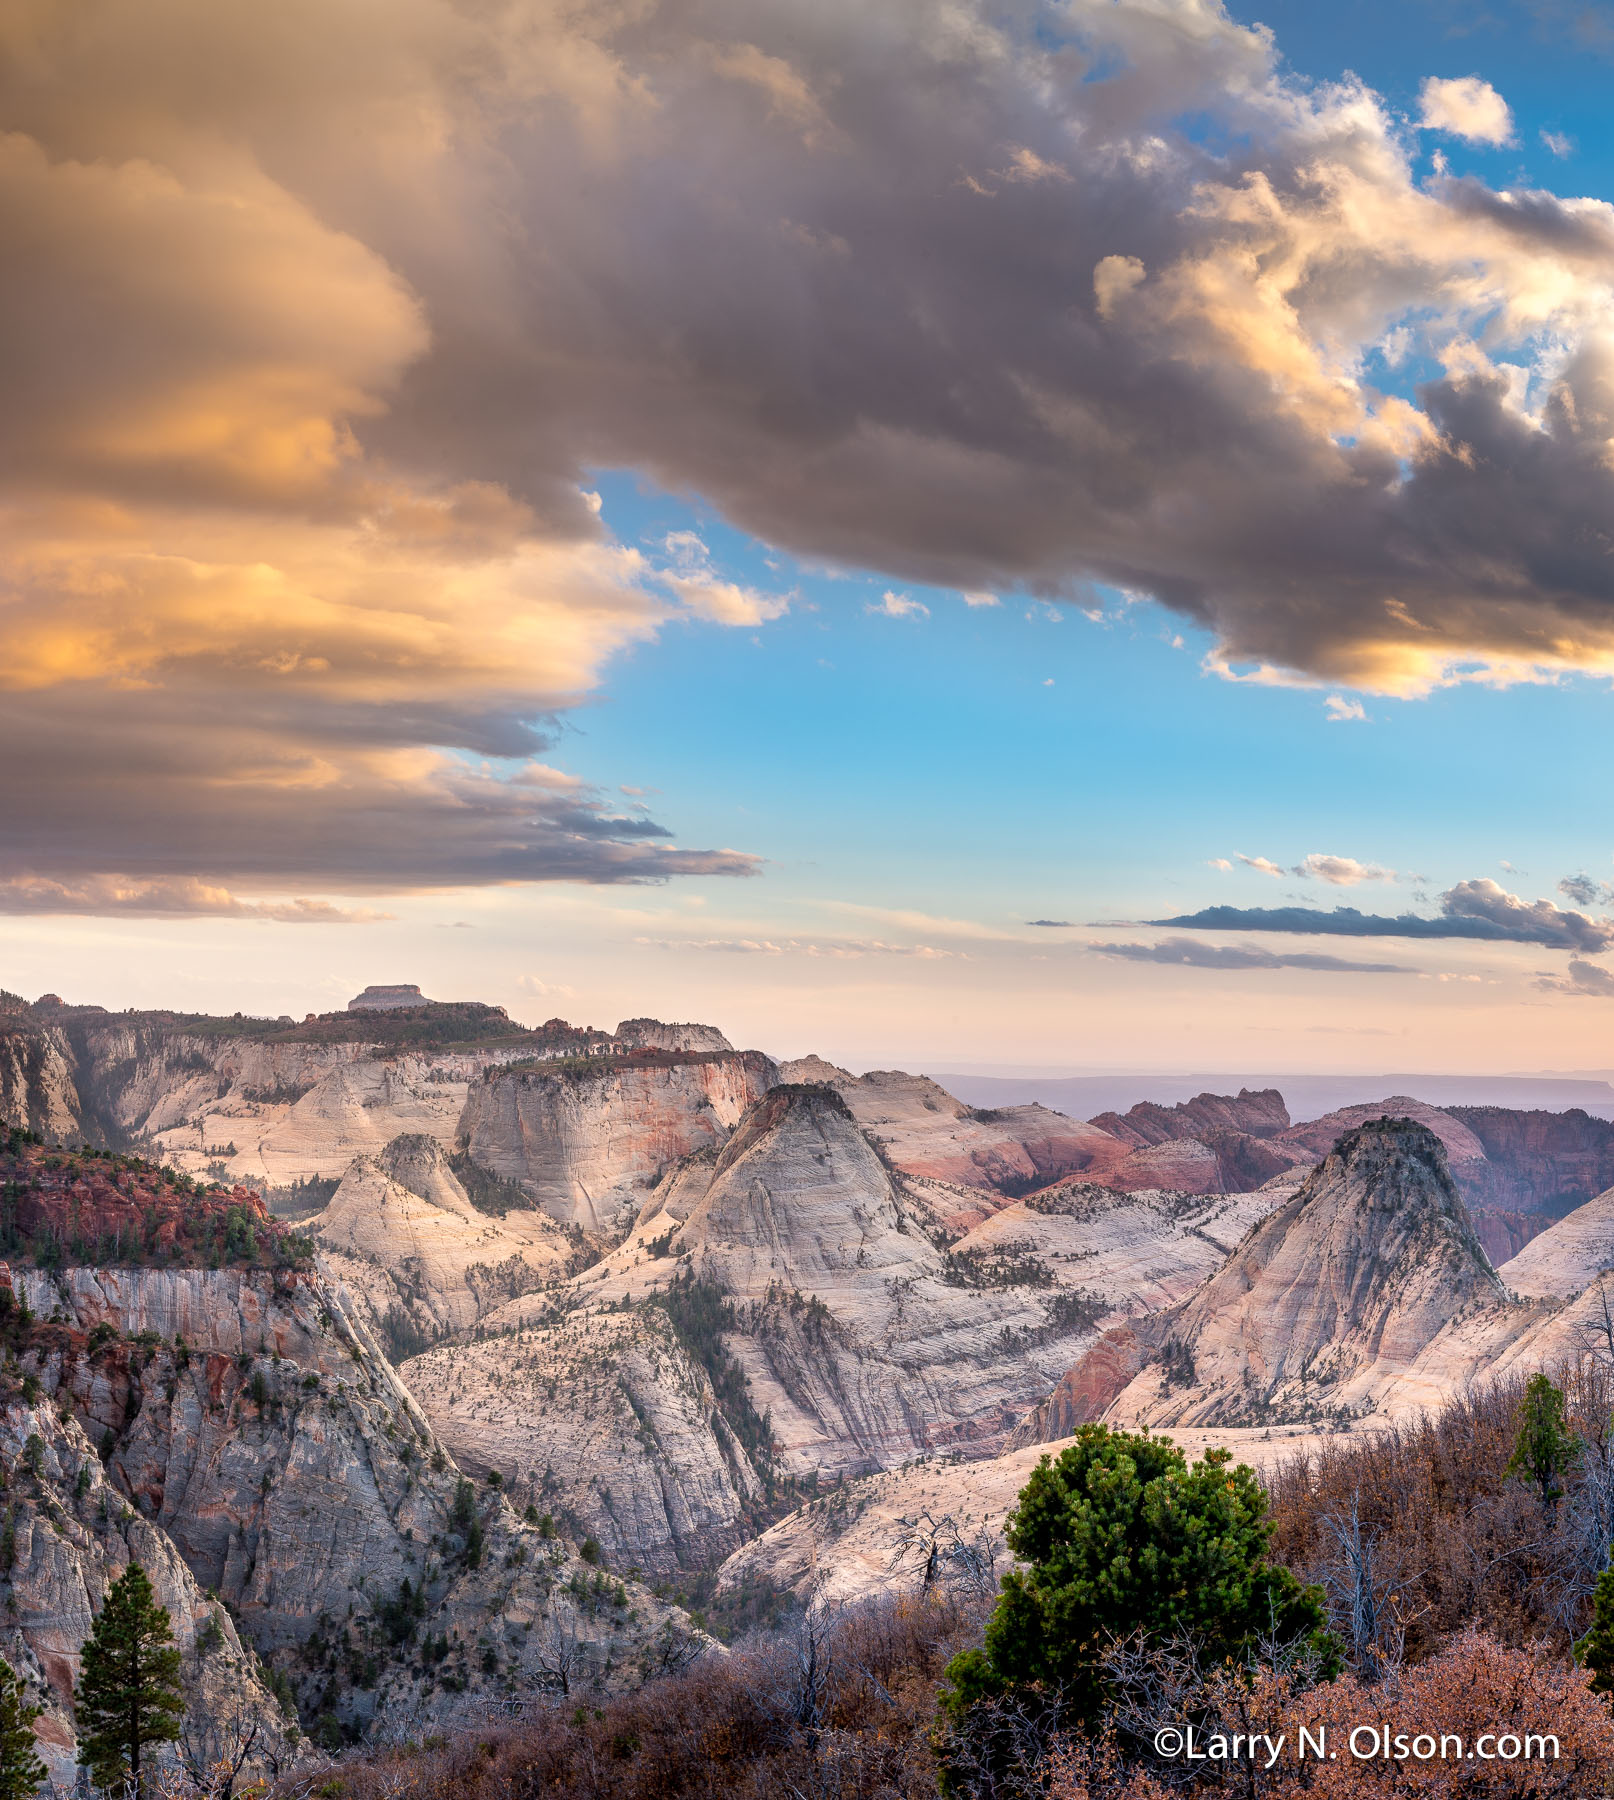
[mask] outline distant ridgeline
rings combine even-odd
[[[66,1150],[47,1146],[30,1134],[11,1128],[0,1142],[0,1257],[46,1268],[83,1264],[110,1266],[147,1265],[198,1268],[266,1266],[292,1268],[310,1263],[311,1242],[267,1215],[260,1196],[247,1187],[200,1183],[170,1168],[160,1168],[136,1156],[88,1149]]]

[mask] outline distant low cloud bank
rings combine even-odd
[[[1218,905],[1170,918],[1146,921],[1153,926],[1225,931],[1275,932],[1353,937],[1388,937],[1526,943],[1593,956],[1614,947],[1614,922],[1594,919],[1578,911],[1561,909],[1545,899],[1527,903],[1488,878],[1459,882],[1440,896],[1440,913],[1435,918],[1406,912],[1395,916],[1369,914],[1345,905],[1326,910],[1305,907],[1247,908]]]
[[[1406,974],[1416,972],[1401,965],[1348,960],[1322,953],[1276,953],[1249,946],[1217,946],[1180,936],[1149,944],[1134,942],[1095,944],[1090,947],[1094,954],[1124,960],[1220,970],[1256,970],[1288,968],[1335,973]]]

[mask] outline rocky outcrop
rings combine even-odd
[[[691,1052],[702,1053],[732,1052],[734,1047],[718,1028],[708,1025],[693,1023],[666,1023],[652,1018],[644,1017],[620,1021],[614,1035],[617,1043],[629,1050],[648,1049],[685,1053]]]
[[[513,1502],[555,1514],[571,1537],[597,1539],[611,1565],[667,1579],[683,1569],[712,1567],[763,1524],[764,1476],[724,1417],[706,1371],[685,1351],[664,1309],[644,1305],[625,1313],[572,1311],[557,1317],[553,1305],[535,1298],[505,1308],[490,1339],[438,1347],[409,1362],[410,1385],[461,1465],[480,1473],[497,1469]]]
[[[509,1210],[495,1217],[475,1208],[436,1138],[426,1134],[409,1134],[393,1139],[377,1157],[356,1158],[324,1209],[302,1226],[317,1240],[329,1269],[365,1303],[367,1321],[397,1362],[440,1337],[474,1327],[482,1317],[513,1298],[571,1270],[578,1246],[554,1220],[535,1210]]]
[[[918,1178],[957,1185],[981,1193],[1017,1196],[1071,1174],[1103,1172],[1123,1160],[1128,1149],[1101,1129],[1037,1105],[988,1110],[969,1107],[928,1078],[897,1071],[872,1071],[858,1078],[815,1057],[782,1066],[781,1076],[785,1081],[832,1086],[842,1096],[858,1124],[896,1169]],[[980,1201],[967,1210],[980,1217]]]
[[[17,1670],[45,1710],[35,1727],[39,1750],[60,1789],[74,1785],[77,1744],[72,1703],[84,1643],[109,1588],[132,1560],[142,1564],[171,1620],[186,1706],[181,1742],[156,1751],[158,1765],[177,1769],[187,1757],[198,1769],[246,1749],[245,1778],[283,1773],[296,1761],[297,1730],[259,1679],[257,1658],[242,1642],[226,1607],[206,1596],[164,1532],[137,1513],[107,1479],[94,1446],[74,1419],[61,1420],[49,1406],[14,1402],[0,1410],[0,1470],[4,1477],[5,1536],[11,1548],[9,1564],[0,1573],[0,1653]]]
[[[1119,1190],[1156,1186],[1197,1193],[1253,1191],[1300,1160],[1302,1154],[1276,1141],[1291,1123],[1279,1091],[1241,1089],[1237,1097],[1205,1093],[1172,1107],[1142,1102],[1125,1114],[1103,1113],[1090,1122],[1132,1150],[1126,1158],[1096,1178]]]
[[[25,1358],[45,1393],[102,1441],[110,1477],[144,1522],[169,1541],[197,1581],[222,1596],[247,1639],[295,1687],[305,1718],[330,1720],[329,1731],[390,1741],[460,1717],[479,1699],[545,1682],[546,1634],[565,1633],[578,1686],[627,1678],[658,1632],[682,1630],[678,1615],[642,1591],[602,1587],[572,1547],[519,1518],[499,1491],[467,1485],[345,1298],[312,1273],[223,1270],[68,1268],[18,1271],[13,1279],[37,1314],[58,1319],[57,1338]]]
[[[1193,1138],[1204,1140],[1210,1131],[1228,1131],[1261,1139],[1275,1138],[1292,1124],[1281,1093],[1275,1089],[1251,1090],[1242,1088],[1236,1097],[1203,1093],[1188,1101],[1169,1107],[1150,1102],[1138,1103],[1125,1114],[1101,1113],[1090,1121],[1121,1141],[1134,1146],[1157,1144],[1176,1139]]]
[[[39,1135],[51,1142],[79,1142],[97,1135],[85,1123],[74,1080],[70,1049],[61,1033],[15,1013],[0,1013],[0,1128],[12,1127]]]
[[[1106,1335],[1074,1368],[1019,1435],[1029,1442],[1097,1416],[1150,1424],[1258,1424],[1356,1414],[1376,1407],[1416,1405],[1463,1378],[1528,1321],[1508,1300],[1476,1237],[1450,1176],[1443,1144],[1428,1128],[1409,1120],[1380,1119],[1347,1134],[1295,1196],[1251,1232],[1223,1268],[1187,1301]]]
[[[1499,1277],[1512,1292],[1534,1297],[1577,1295],[1614,1267],[1614,1188],[1580,1206],[1559,1221],[1547,1223],[1518,1253],[1498,1267]]]
[[[1520,1250],[1538,1231],[1614,1186],[1614,1124],[1576,1109],[1561,1113],[1500,1108],[1457,1106],[1449,1109],[1450,1115],[1472,1133],[1482,1147],[1487,1165],[1462,1184],[1465,1198],[1480,1223],[1489,1215],[1509,1215]]]
[[[1003,1261],[1019,1252],[1031,1252],[1058,1284],[1086,1297],[1098,1314],[1141,1314],[1173,1305],[1187,1297],[1220,1266],[1253,1226],[1288,1199],[1287,1191],[1268,1189],[1253,1194],[1209,1195],[1167,1191],[1119,1191],[1074,1180],[1011,1203],[952,1246],[954,1260]]]
[[[519,1186],[548,1216],[608,1241],[618,1241],[639,1212],[647,1192],[670,1166],[694,1152],[724,1141],[746,1109],[777,1079],[775,1066],[758,1052],[668,1053],[651,1051],[554,1070],[540,1066],[488,1070],[470,1088],[459,1125],[459,1138],[476,1164]]]

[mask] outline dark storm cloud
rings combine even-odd
[[[1391,974],[1406,974],[1416,972],[1402,965],[1353,961],[1319,953],[1273,953],[1255,947],[1210,945],[1193,939],[1176,937],[1149,944],[1130,942],[1091,945],[1092,953],[1124,960],[1211,969],[1236,970],[1292,968],[1324,972]]]
[[[1528,904],[1488,879],[1460,882],[1440,896],[1441,914],[1433,918],[1407,913],[1394,916],[1367,914],[1349,906],[1326,910],[1292,906],[1273,908],[1208,907],[1195,914],[1145,922],[1164,927],[1360,937],[1390,937],[1528,943],[1596,955],[1614,946],[1614,923],[1591,919],[1579,912],[1561,909],[1542,899]]]

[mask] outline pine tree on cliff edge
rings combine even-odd
[[[80,1739],[79,1762],[88,1766],[97,1785],[107,1789],[126,1775],[140,1788],[143,1750],[146,1746],[177,1739],[185,1706],[179,1687],[180,1654],[172,1645],[169,1612],[156,1602],[148,1577],[139,1562],[132,1562],[110,1591],[82,1651],[82,1669],[76,1696],[76,1715]]]

